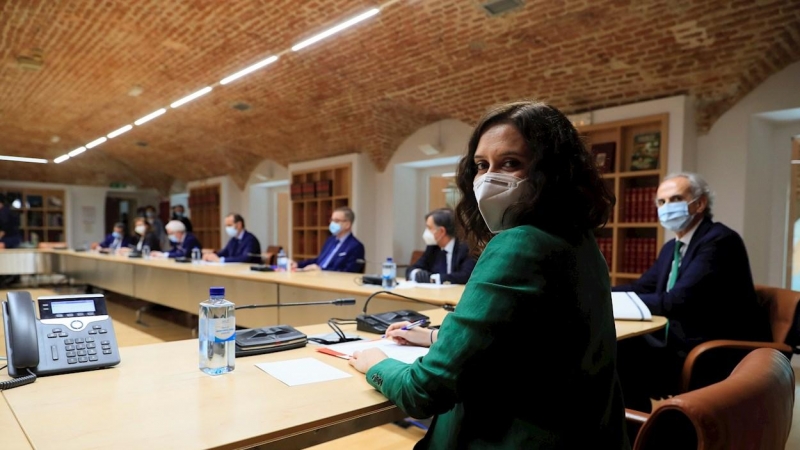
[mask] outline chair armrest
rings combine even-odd
[[[683,365],[681,379],[681,392],[687,392],[690,385],[692,372],[695,364],[698,358],[705,353],[719,348],[746,350],[754,350],[760,348],[773,348],[785,354],[791,354],[793,350],[790,345],[773,342],[751,341],[727,340],[713,340],[701,344],[692,349],[686,358]]]
[[[627,408],[625,410],[625,417],[628,422],[632,422],[641,425],[645,423],[649,418],[651,414]]]

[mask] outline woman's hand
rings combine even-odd
[[[388,358],[384,352],[376,348],[372,348],[361,351],[354,352],[353,356],[349,359],[348,363],[361,373],[365,373],[374,365]]]
[[[419,326],[408,330],[403,330],[402,328],[412,323],[404,320],[404,322],[393,323],[387,328],[386,337],[393,339],[393,341],[400,345],[413,345],[425,347],[430,347],[431,343],[431,334],[433,330]]]

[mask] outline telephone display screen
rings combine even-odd
[[[51,310],[53,314],[82,313],[92,313],[96,312],[94,300],[75,300],[71,301],[51,301]]]

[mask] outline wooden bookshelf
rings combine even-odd
[[[292,172],[291,178],[292,244],[290,257],[297,261],[318,256],[325,241],[330,235],[328,229],[332,213],[336,208],[351,205],[352,180],[351,175],[351,164],[346,164],[299,172]]]
[[[67,225],[65,218],[65,192],[61,190],[31,189],[24,189],[0,186],[0,192],[4,192],[6,199],[5,207],[9,209],[19,217],[21,238],[23,242],[34,244],[41,242],[50,242],[61,243],[66,242]]]
[[[191,218],[193,229],[193,233],[198,239],[203,248],[221,249],[221,233],[220,188],[220,184],[216,184],[190,189],[188,202],[191,213]]]
[[[654,201],[657,187],[666,174],[668,139],[668,113],[626,120],[578,127],[579,131],[585,140],[588,150],[594,154],[599,167],[604,171],[603,177],[617,199],[611,221],[603,228],[595,231],[599,246],[609,264],[609,269],[612,285],[624,284],[635,280],[654,263],[664,242],[664,231],[657,218],[657,211]]]

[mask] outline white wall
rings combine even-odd
[[[785,240],[785,233],[777,230],[785,230],[788,177],[788,157],[791,146],[786,136],[796,129],[793,124],[783,124],[771,119],[769,113],[800,108],[800,61],[771,76],[720,117],[707,134],[698,138],[698,170],[707,180],[716,194],[715,219],[726,224],[742,235],[748,248],[754,280],[758,283],[782,286],[784,242],[778,243],[778,235]]]
[[[366,247],[367,260],[376,264],[368,264],[367,273],[379,272],[381,261],[391,254],[397,262],[404,263],[410,259],[411,253],[415,248],[420,248],[426,205],[420,198],[420,190],[427,195],[428,188],[426,176],[419,173],[425,164],[443,167],[442,172],[453,171],[453,160],[466,154],[468,140],[472,130],[471,126],[457,120],[447,119],[423,127],[410,135],[398,148],[389,162],[384,172],[376,174],[374,214],[375,231],[379,234],[375,246]],[[439,155],[427,156],[419,150],[419,145],[430,144],[436,146],[442,151]]]
[[[72,248],[79,247],[85,244],[102,240],[112,230],[105,230],[105,207],[107,195],[128,197],[136,199],[139,205],[158,204],[159,194],[153,189],[134,191],[124,189],[115,189],[104,187],[25,182],[3,181],[2,186],[8,187],[61,190],[65,191],[64,222],[68,228],[66,238],[68,246]]]

